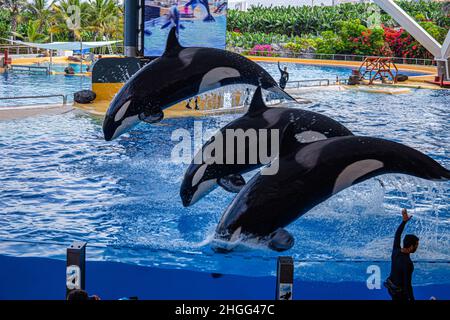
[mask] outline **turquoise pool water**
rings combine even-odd
[[[90,77],[78,76],[51,75],[37,74],[29,74],[22,72],[12,72],[0,74],[0,97],[38,96],[64,94],[68,96],[68,102],[73,101],[73,93],[80,90],[91,88],[91,81]],[[52,98],[38,99],[26,99],[0,100],[0,108],[6,106],[29,105],[48,103],[62,103],[62,98]],[[54,65],[52,69],[53,70],[62,72],[67,65]],[[80,66],[74,65],[74,68],[79,71]]]
[[[65,259],[65,247],[73,240],[89,241],[88,255],[89,259],[116,261],[160,267],[256,276],[274,274],[274,262],[278,254],[261,248],[244,248],[228,255],[215,254],[207,243],[221,215],[234,196],[218,189],[191,208],[183,208],[178,195],[181,179],[187,165],[170,162],[170,156],[175,143],[170,137],[174,129],[183,128],[193,131],[195,118],[166,119],[159,125],[140,125],[129,133],[112,142],[104,142],[99,119],[79,113],[55,115],[0,122],[0,240],[0,253],[18,256],[38,256]],[[406,232],[415,233],[421,238],[421,247],[413,259],[422,261],[416,265],[415,284],[450,283],[448,263],[428,263],[428,261],[450,261],[450,183],[436,183],[399,175],[382,176],[385,187],[372,180],[346,190],[315,208],[287,228],[296,238],[296,245],[286,253],[297,259],[296,277],[313,281],[337,282],[346,281],[363,281],[367,278],[366,267],[373,264],[380,266],[384,278],[389,270],[389,262],[369,262],[373,260],[389,261],[393,232],[400,221],[400,208],[407,207],[414,216]],[[352,91],[324,91],[316,90],[303,95],[314,102],[306,108],[328,115],[341,122],[357,134],[387,138],[407,144],[429,155],[448,168],[450,164],[449,152],[450,140],[449,91],[413,90],[409,95],[381,95]],[[53,76],[27,80],[23,75],[22,90],[39,90],[35,84],[39,81],[39,88],[51,88],[53,83],[67,84],[70,80]],[[238,115],[202,117],[203,130],[213,132]],[[325,69],[298,65],[295,77],[309,74],[312,69],[333,78],[336,72],[349,72],[340,68]],[[19,79],[19,75],[2,76],[3,80]],[[368,260],[365,264],[345,262],[345,260]],[[78,89],[79,83],[73,83],[69,90]],[[44,242],[40,245],[14,241]],[[271,64],[268,69],[276,74]]]

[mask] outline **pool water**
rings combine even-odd
[[[211,116],[198,119],[191,118],[167,119],[157,125],[141,124],[129,133],[111,142],[104,141],[101,128],[101,120],[81,113],[64,114],[0,122],[0,239],[45,242],[41,245],[0,241],[0,253],[18,256],[39,256],[65,259],[64,247],[74,240],[88,241],[88,259],[116,261],[159,267],[254,276],[273,275],[275,259],[279,254],[263,248],[241,247],[238,251],[225,255],[213,253],[208,243],[223,212],[234,196],[219,188],[190,208],[184,208],[179,197],[179,189],[186,165],[171,162],[171,152],[178,141],[171,141],[172,131],[183,127],[193,133],[194,121],[201,121],[206,137],[239,115]],[[341,262],[348,260],[389,260],[393,234],[401,220],[400,209],[406,206],[414,216],[406,231],[417,234],[422,243],[414,259],[422,262],[416,264],[415,284],[450,283],[448,263],[428,263],[427,261],[450,261],[450,182],[436,183],[402,175],[386,175],[381,177],[385,187],[373,179],[345,190],[307,213],[287,228],[296,238],[296,246],[282,255],[291,255],[297,260],[295,277],[317,281],[365,281],[367,274],[359,264]],[[313,102],[307,109],[325,114],[341,122],[355,133],[394,140],[418,149],[450,169],[450,140],[449,91],[415,90],[405,95],[383,95],[352,91],[324,91],[316,90],[303,95]],[[293,74],[299,78],[308,75],[313,69],[331,78],[339,67],[324,71],[317,67],[299,66]],[[389,262],[366,263],[380,266],[384,278],[389,271]],[[25,79],[27,85],[23,90],[37,90],[34,81]],[[277,66],[270,65],[269,70],[275,74]],[[44,245],[51,241],[62,246]],[[61,84],[71,81],[62,77]]]
[[[82,69],[84,73],[88,71],[88,66],[85,62],[82,66],[81,63],[75,62],[72,63],[64,64],[52,64],[51,69],[52,71],[59,72],[64,72],[64,70],[65,68],[70,66],[71,67],[74,69],[75,73],[80,73]],[[49,64],[46,64],[46,66],[49,66]],[[42,64],[41,64],[39,65],[44,65]]]
[[[91,78],[82,76],[47,75],[37,74],[13,73],[0,74],[0,97],[31,96],[62,94],[68,95],[68,101],[73,101],[73,93],[82,90],[91,88]],[[283,63],[282,67],[287,66],[290,74],[290,80],[319,79],[329,79],[333,81],[337,78],[346,80],[351,73],[351,68],[347,67],[318,66],[289,63]],[[31,105],[45,102],[56,103],[60,103],[62,98],[46,98],[45,100],[39,99],[5,100],[0,100],[0,107],[22,105]],[[279,78],[279,71],[276,63],[260,63],[277,81]],[[51,70],[62,72],[69,64],[54,64]],[[80,65],[76,63],[70,64],[78,74],[80,70]],[[417,75],[417,73],[405,72],[401,73],[411,75]],[[84,65],[82,70],[86,71],[86,66]]]
[[[312,65],[308,65],[292,63],[285,63],[283,62],[279,64],[281,68],[287,67],[287,71],[290,73],[289,81],[313,79],[329,79],[333,81],[338,77],[340,79],[348,79],[352,72],[352,69],[358,69],[357,67],[339,66],[330,66]],[[278,80],[280,76],[277,63],[258,63],[261,65],[274,77],[274,79]],[[398,73],[410,76],[424,75],[419,72],[405,71],[402,70]]]
[[[73,93],[82,90],[91,88],[91,81],[90,77],[78,76],[51,75],[39,74],[29,74],[21,72],[13,72],[0,74],[0,97],[40,96],[64,94],[68,96],[68,102],[73,101]],[[62,99],[60,98],[29,99],[0,100],[0,108],[6,106],[29,105],[48,103],[61,103]],[[59,70],[63,71],[67,65],[54,65],[53,70]]]

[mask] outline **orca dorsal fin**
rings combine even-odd
[[[261,86],[258,86],[254,93],[252,100],[246,114],[250,115],[255,114],[262,111],[263,110],[267,109],[267,107],[264,101],[262,94],[262,90]]]
[[[297,147],[299,144],[299,142],[296,137],[297,132],[296,130],[296,126],[294,122],[289,122],[289,123],[284,129],[281,134],[280,141],[279,155],[284,156],[292,152],[293,148]]]
[[[176,30],[176,27],[172,27],[170,31],[167,39],[165,51],[164,51],[163,55],[169,55],[175,53],[177,53],[183,49],[183,47],[179,42]]]

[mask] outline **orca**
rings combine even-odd
[[[201,4],[204,8],[205,9],[207,14],[205,18],[202,20],[205,22],[214,22],[215,20],[213,16],[211,15],[209,5],[209,1],[207,0],[191,0],[185,4],[185,8],[188,8],[186,7],[191,6],[193,11],[194,11],[197,5]]]
[[[199,150],[186,171],[180,189],[180,196],[185,207],[192,205],[216,187],[220,186],[230,192],[238,193],[245,184],[242,174],[260,168],[263,164],[258,156],[257,162],[251,162],[249,155],[250,138],[241,142],[246,144],[243,148],[235,143],[232,150],[226,150],[227,140],[232,139],[226,135],[227,130],[242,130],[255,129],[259,144],[263,138],[269,150],[271,145],[271,134],[259,134],[259,129],[267,129],[267,131],[278,130],[281,134],[287,126],[292,124],[294,129],[293,133],[302,145],[315,141],[332,137],[353,135],[351,131],[338,122],[324,115],[315,112],[299,109],[300,104],[289,102],[277,107],[267,107],[263,99],[261,87],[257,87],[247,112],[222,128]],[[218,135],[222,135],[223,143],[222,159],[213,163],[207,163],[207,159],[201,156],[214,141]],[[245,163],[238,164],[238,152],[245,153]],[[226,161],[227,154],[232,152],[234,156],[232,163]],[[271,154],[272,158],[277,154]]]
[[[217,252],[231,251],[241,239],[261,241],[277,252],[290,249],[294,243],[294,237],[284,228],[316,206],[337,193],[351,186],[381,174],[394,173],[406,174],[429,180],[438,181],[450,180],[450,171],[428,156],[414,149],[402,144],[378,138],[356,136],[336,137],[311,143],[303,147],[289,135],[285,134],[281,148],[278,173],[273,175],[256,174],[244,187],[224,212],[216,230],[212,246]]]
[[[176,28],[176,34],[179,35],[179,29],[185,29],[184,24],[183,26],[180,22],[180,14],[177,5],[173,5],[170,9],[168,14],[167,15],[167,19],[168,21],[161,26],[161,29],[164,29],[172,25]]]
[[[117,93],[108,107],[103,123],[104,138],[108,141],[114,139],[127,131],[141,121],[152,123],[161,121],[164,116],[163,110],[179,102],[200,94],[223,86],[235,84],[247,84],[256,86],[260,85],[265,89],[286,99],[294,100],[291,96],[282,90],[274,79],[262,67],[241,55],[220,49],[201,47],[183,47],[179,44],[176,34],[176,28],[172,27],[169,33],[165,51],[162,56],[157,58],[146,65],[131,77]]]

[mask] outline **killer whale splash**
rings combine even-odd
[[[346,188],[382,174],[393,173],[405,174],[433,181],[450,181],[450,171],[423,153],[402,144],[379,138],[353,136],[335,137],[311,143],[303,147],[291,134],[285,133],[280,150],[279,171],[274,175],[265,175],[259,172],[245,185],[223,214],[217,227],[212,245],[215,250],[221,252],[231,250],[238,240],[254,239],[267,241],[269,248],[278,251],[289,250],[294,244],[294,238],[284,228],[316,206]]]
[[[324,115],[315,112],[299,109],[300,105],[293,102],[284,103],[275,107],[266,106],[262,94],[262,90],[259,86],[254,94],[247,112],[242,116],[222,127],[209,141],[205,143],[195,156],[186,171],[180,189],[180,196],[185,207],[192,205],[215,188],[219,186],[230,192],[237,193],[246,184],[242,174],[249,172],[262,166],[261,159],[257,158],[255,162],[250,161],[250,139],[244,140],[242,148],[238,148],[237,144],[233,144],[233,159],[232,164],[227,164],[227,156],[231,150],[226,150],[228,143],[227,139],[235,139],[234,135],[230,137],[225,133],[231,130],[238,133],[249,129],[254,130],[257,138],[256,145],[264,143],[269,151],[272,144],[270,132],[262,134],[261,130],[284,132],[285,127],[292,124],[294,130],[288,134],[296,135],[303,145],[315,141],[332,137],[352,135],[351,131],[338,122]],[[207,148],[213,144],[218,134],[223,142],[222,159],[211,164],[207,164],[207,157],[203,156]],[[245,159],[242,164],[237,161],[240,157]],[[284,137],[280,135],[280,140]]]
[[[246,84],[261,87],[284,99],[294,100],[291,96],[282,90],[268,72],[259,65],[239,54],[220,49],[201,47],[182,47],[178,40],[176,27],[172,27],[169,33],[165,51],[162,56],[157,58],[146,65],[131,77],[117,93],[108,107],[103,123],[103,131],[105,140],[109,141],[116,138],[136,125],[141,121],[152,123],[160,122],[164,116],[163,110],[169,108],[177,103],[198,95],[224,86],[236,84]]]
[[[246,114],[222,128],[220,133],[229,128],[253,129],[268,128],[281,130],[279,154],[273,158],[279,160],[279,171],[273,175],[265,175],[264,171],[271,167],[272,163],[262,169],[246,184],[241,174],[262,166],[262,162],[254,164],[213,166],[192,164],[186,172],[180,191],[180,195],[185,206],[195,203],[211,189],[218,185],[229,191],[238,194],[225,210],[216,229],[212,246],[217,252],[227,252],[233,249],[236,242],[242,240],[265,241],[270,249],[278,251],[289,250],[294,244],[294,237],[284,228],[314,207],[344,189],[378,175],[389,173],[402,173],[429,180],[445,181],[450,179],[449,171],[431,158],[417,150],[389,140],[369,137],[354,136],[345,126],[325,116],[296,108],[288,103],[282,108],[269,108],[264,104],[261,94],[262,88],[290,100],[294,100],[279,87],[274,79],[259,65],[239,55],[218,49],[180,46],[176,34],[176,28],[171,28],[164,54],[142,68],[122,87],[109,106],[103,124],[105,140],[113,140],[141,121],[152,123],[162,120],[164,109],[198,94],[228,85],[245,83],[258,87],[250,107]],[[297,139],[298,134],[303,135],[303,142]],[[327,125],[334,130],[327,130]]]

